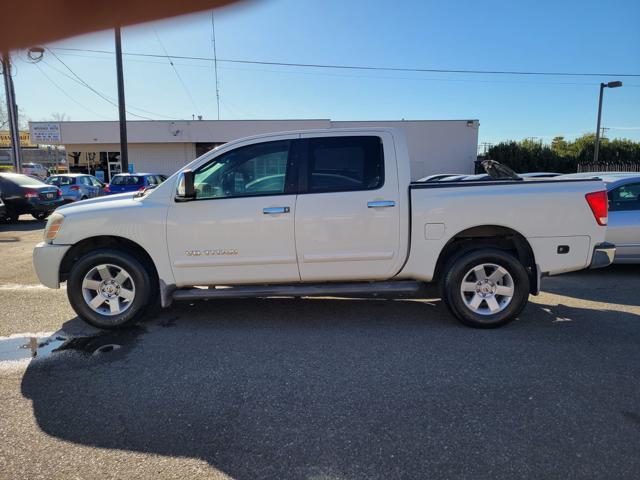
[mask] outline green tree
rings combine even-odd
[[[599,153],[599,161],[597,165],[592,164],[595,146],[595,134],[586,134],[572,141],[568,141],[560,136],[553,138],[552,143],[548,145],[528,139],[520,141],[510,141],[502,142],[490,148],[488,152],[488,158],[498,161],[521,173],[533,171],[555,171],[561,173],[569,173],[576,172],[579,164],[583,166],[582,170],[640,170],[640,143],[625,139],[610,140],[606,138],[601,138]]]

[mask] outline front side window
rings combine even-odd
[[[93,177],[89,177],[91,182],[94,187],[102,187],[103,185],[98,179],[92,176]]]
[[[640,210],[640,182],[638,183],[634,183],[623,185],[613,190],[608,193],[609,203],[609,211],[619,211]]]
[[[309,193],[368,190],[380,189],[384,182],[384,163],[381,138],[374,136],[350,136],[348,137],[326,137],[309,139],[308,189]]]
[[[285,194],[285,182],[290,145],[290,141],[284,140],[257,144],[239,148],[226,153],[218,157],[195,172],[194,184],[197,199],[206,199]]]

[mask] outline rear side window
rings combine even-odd
[[[608,193],[609,201],[609,211],[617,211],[640,210],[640,182],[638,183],[634,183],[623,185],[613,190]]]
[[[380,188],[384,182],[384,162],[381,138],[375,136],[349,136],[345,137],[326,137],[309,139],[307,183],[309,193],[372,190]]]
[[[55,176],[47,179],[45,183],[58,186],[65,186],[70,185],[74,183],[74,178],[72,177]]]

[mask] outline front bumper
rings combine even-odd
[[[64,256],[69,249],[71,245],[58,245],[41,242],[34,247],[33,256],[33,262],[38,278],[42,284],[50,288],[59,288],[60,268],[61,263]]]
[[[603,242],[595,246],[593,255],[591,263],[589,268],[593,269],[606,267],[612,264],[615,256],[616,249],[615,245],[607,242]]]

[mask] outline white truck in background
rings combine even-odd
[[[69,300],[79,316],[100,328],[116,328],[138,321],[156,305],[169,306],[172,301],[240,297],[414,295],[425,282],[439,282],[444,303],[459,320],[472,327],[489,328],[504,325],[516,317],[525,306],[529,295],[539,293],[541,276],[610,265],[616,248],[606,243],[607,203],[603,182],[595,180],[515,179],[474,182],[411,182],[405,137],[389,127],[291,132],[261,135],[228,143],[200,157],[153,190],[89,200],[60,208],[48,219],[44,241],[34,249],[34,263],[41,283],[54,289],[66,280]]]

